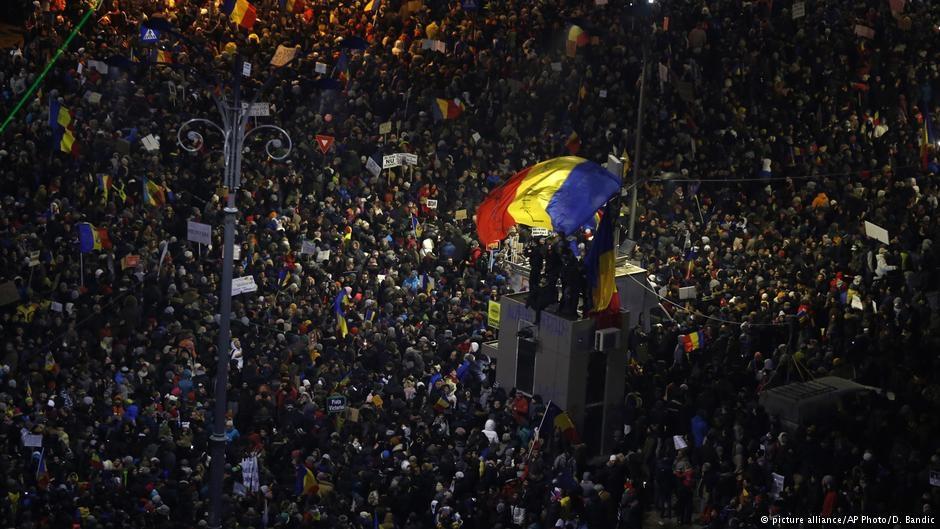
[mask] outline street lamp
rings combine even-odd
[[[231,339],[230,335],[235,216],[238,211],[235,204],[235,196],[241,182],[241,164],[246,138],[261,130],[272,130],[286,139],[286,150],[282,141],[277,138],[268,141],[265,146],[266,153],[271,159],[284,160],[289,155],[292,147],[290,135],[282,128],[272,125],[260,125],[247,130],[250,105],[241,101],[242,60],[236,57],[232,102],[220,97],[215,98],[216,105],[222,117],[222,126],[208,119],[196,118],[184,122],[178,130],[177,141],[181,148],[190,153],[198,152],[203,144],[203,135],[192,129],[183,137],[184,131],[195,125],[204,125],[219,131],[224,137],[224,184],[227,189],[227,203],[225,208],[220,326],[218,341],[213,433],[210,437],[211,445],[210,478],[210,514],[208,526],[212,529],[221,529],[222,501],[222,491],[225,461],[228,368],[230,359]]]

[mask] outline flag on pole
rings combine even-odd
[[[306,9],[306,4],[304,0],[280,0],[280,5],[282,10],[294,14],[299,14],[303,13]]]
[[[348,334],[348,325],[345,317],[344,304],[349,292],[346,288],[342,288],[334,300],[333,307],[337,320],[337,328],[342,337],[345,338]]]
[[[231,21],[246,29],[251,30],[257,18],[257,13],[255,7],[246,0],[226,0],[222,7],[222,12],[230,17]]]
[[[464,112],[465,108],[464,104],[458,99],[445,99],[437,98],[432,106],[432,111],[436,120],[445,120],[456,119]]]
[[[597,233],[585,259],[587,280],[591,288],[593,311],[598,312],[609,310],[619,312],[619,297],[615,281],[616,255],[614,244],[614,230],[613,221],[615,216],[610,203],[608,202],[598,227]]]
[[[144,204],[160,207],[166,204],[166,196],[163,187],[145,177],[143,179],[143,192]]]
[[[372,12],[377,11],[381,4],[381,0],[369,0],[366,4],[364,8],[364,12]]]
[[[158,49],[153,51],[152,58],[152,62],[160,64],[172,64],[173,62],[172,53],[168,51]]]
[[[79,244],[81,253],[89,253],[94,250],[111,249],[112,245],[106,228],[97,228],[93,225],[86,222],[82,222],[77,225],[79,240]]]
[[[565,147],[570,155],[577,155],[581,148],[581,141],[579,136],[576,131],[572,129],[566,138]]]
[[[108,199],[110,190],[113,184],[112,185],[113,180],[111,176],[107,174],[100,173],[96,175],[97,187],[101,191],[106,202]]]
[[[589,43],[590,39],[589,35],[578,25],[570,25],[567,31],[566,42],[566,55],[569,57],[575,57],[577,53],[578,48],[585,46]]]
[[[75,141],[73,129],[74,116],[72,111],[62,105],[55,99],[50,99],[50,111],[49,122],[53,132],[53,145],[63,152],[75,155],[78,153],[78,146]]]
[[[423,233],[423,229],[416,215],[412,214],[412,228],[416,239],[421,237]]]

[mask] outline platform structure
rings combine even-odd
[[[610,450],[614,431],[622,429],[627,357],[627,339],[631,329],[641,321],[649,322],[649,311],[658,306],[658,300],[647,280],[645,270],[627,263],[619,263],[616,280],[621,300],[620,326],[610,329],[597,329],[594,318],[561,316],[556,304],[543,310],[538,325],[534,309],[526,307],[527,291],[506,295],[499,300],[499,340],[484,344],[484,352],[496,361],[496,380],[503,387],[540,395],[546,403],[549,399],[570,414],[582,439],[593,453],[605,453]],[[528,275],[526,267],[516,264],[511,281],[519,281],[519,274]]]

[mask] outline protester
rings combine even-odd
[[[938,163],[929,121],[938,117],[940,4],[933,2],[805,2],[802,18],[788,2],[657,2],[647,14],[622,1],[472,2],[256,1],[257,20],[250,29],[238,26],[211,1],[105,0],[2,133],[0,226],[0,414],[0,518],[7,528],[207,527],[209,448],[218,331],[224,189],[221,137],[210,129],[182,135],[190,154],[175,141],[182,122],[197,116],[219,121],[213,95],[231,96],[235,57],[253,65],[240,79],[244,96],[271,103],[271,116],[251,120],[285,127],[295,147],[284,163],[266,156],[263,130],[247,141],[238,191],[235,277],[252,276],[259,290],[233,297],[223,521],[224,527],[437,528],[638,528],[656,518],[719,527],[751,527],[767,514],[933,515],[940,499],[931,476],[940,471],[938,350]],[[497,335],[486,323],[488,302],[510,292],[507,245],[493,257],[474,240],[473,213],[488,191],[525,166],[570,152],[600,162],[626,150],[640,168],[635,251],[665,309],[651,328],[631,334],[624,424],[615,426],[616,447],[602,457],[550,425],[535,433],[548,408],[541,398],[495,385],[495,365],[480,346]],[[85,14],[89,2],[36,2],[20,47],[0,56],[3,116],[10,113]],[[883,390],[846,403],[836,419],[790,431],[756,404],[760,390],[826,375],[842,376]],[[584,257],[587,233],[533,248],[542,281],[561,272],[551,261]],[[650,57],[642,151],[633,152],[644,42]],[[299,47],[301,57],[276,72],[267,66],[279,45]],[[187,241],[188,220],[213,225],[212,246]],[[142,22],[157,19],[179,30],[142,42]],[[418,164],[373,172],[392,153],[415,153]],[[343,394],[349,411],[330,414],[326,398]],[[50,127],[50,107],[66,108],[65,128]],[[888,243],[867,235],[864,220],[887,230]],[[330,150],[320,153],[315,134],[336,138]],[[689,351],[684,337],[701,331],[700,346]],[[568,44],[571,23],[589,37]],[[692,285],[698,296],[680,302],[679,289]],[[75,142],[63,150],[65,129]]]

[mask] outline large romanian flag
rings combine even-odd
[[[619,191],[621,184],[621,176],[612,174],[598,164],[579,157],[565,156],[542,162],[520,171],[504,184],[491,191],[477,211],[477,228],[480,241],[486,245],[504,239],[512,227],[518,223],[528,226],[544,228],[567,235],[573,233],[592,220],[596,211]]]
[[[432,106],[432,111],[436,120],[444,120],[455,119],[461,115],[465,109],[465,107],[459,99],[445,99],[437,98]]]
[[[591,247],[585,259],[587,281],[591,289],[593,308],[595,312],[605,311],[609,308],[619,310],[619,298],[615,281],[616,257],[616,250],[614,242],[614,219],[615,215],[613,209],[608,205],[600,222]]]
[[[77,153],[77,145],[75,141],[73,130],[73,123],[74,119],[73,114],[69,109],[63,106],[56,100],[53,99],[50,102],[50,117],[49,115],[50,126],[53,132],[53,144],[59,148],[62,152],[73,154]]]
[[[256,21],[257,15],[255,7],[246,0],[226,0],[222,8],[222,12],[229,16],[231,20],[240,26],[250,30]]]
[[[348,333],[348,325],[345,316],[344,304],[347,296],[348,296],[348,291],[343,287],[334,299],[333,309],[337,319],[337,328],[342,337],[346,337]]]

